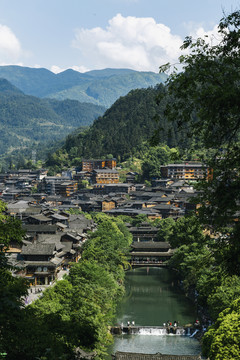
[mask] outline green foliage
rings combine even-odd
[[[198,303],[206,308],[207,306],[207,301],[210,296],[215,293],[217,287],[221,285],[221,283],[226,275],[225,275],[220,266],[216,266],[216,262],[214,262],[210,267],[206,267],[202,269],[201,273],[198,279],[197,278],[196,288],[198,295]]]
[[[212,316],[215,321],[219,313],[230,306],[233,300],[240,297],[240,280],[239,276],[233,275],[235,276],[229,276],[223,279],[220,285],[218,286],[214,292],[209,295],[208,300],[208,305]]]
[[[175,229],[176,224],[175,220],[173,218],[169,217],[169,218],[158,220],[156,220],[154,224],[158,227],[158,240],[160,241],[164,241],[169,242],[173,237],[174,227]]]
[[[211,158],[207,158],[207,165],[213,169],[213,180],[202,183],[199,201],[202,205],[199,209],[199,216],[202,222],[222,234],[222,245],[225,241],[225,255],[224,264],[227,270],[233,274],[239,274],[240,247],[239,242],[240,226],[235,220],[240,209],[240,179],[239,175],[240,159],[240,126],[239,115],[240,111],[239,94],[239,74],[240,60],[239,56],[240,18],[239,10],[221,19],[218,28],[220,42],[214,46],[208,38],[193,40],[190,36],[185,39],[182,48],[189,51],[188,55],[181,56],[180,61],[183,67],[183,72],[173,72],[167,80],[167,90],[170,101],[166,102],[166,98],[159,92],[159,102],[164,101],[166,105],[164,112],[165,116],[175,124],[176,118],[179,128],[188,125],[193,136],[200,140],[202,147],[206,150],[210,149]],[[226,227],[233,228],[229,231],[225,231]],[[215,149],[214,155],[212,149]]]
[[[23,310],[24,303],[23,298],[27,293],[27,282],[22,278],[16,277],[12,275],[13,266],[9,262],[7,251],[9,247],[9,242],[12,241],[20,242],[24,233],[22,230],[20,221],[11,218],[3,213],[5,209],[5,204],[0,200],[0,326],[1,330],[0,335],[0,351],[7,351],[12,345],[12,341],[14,341],[13,332],[15,322],[20,321],[22,325],[21,331],[23,331],[24,324],[23,319]]]
[[[240,321],[240,298],[239,298],[232,302],[231,306],[220,313],[218,318],[214,325],[212,325],[208,332],[204,335],[202,343],[203,343],[203,354],[208,357],[212,360],[219,360],[240,359],[240,341],[239,343],[240,335],[240,329],[239,325]]]
[[[65,212],[73,215],[84,214],[84,212],[78,208],[70,208],[69,210],[65,210]]]
[[[198,186],[200,207],[198,211],[199,220],[215,234],[215,239],[207,239],[205,246],[200,237],[197,243],[192,243],[179,239],[179,243],[185,243],[175,253],[170,262],[179,269],[184,277],[184,283],[187,288],[193,286],[197,288],[200,301],[208,305],[212,315],[217,321],[207,332],[203,339],[203,345],[204,355],[214,360],[240,359],[239,339],[240,303],[239,297],[240,245],[239,241],[240,233],[240,227],[238,219],[240,207],[240,179],[239,175],[240,161],[240,123],[239,118],[240,108],[239,95],[240,41],[240,11],[238,10],[220,20],[218,28],[219,42],[216,46],[207,38],[194,40],[190,37],[186,38],[182,47],[188,50],[187,55],[180,56],[180,62],[183,68],[182,72],[173,72],[167,82],[168,101],[165,106],[164,115],[173,122],[177,121],[179,128],[189,126],[192,135],[200,140],[203,149],[210,152],[206,163],[212,171],[212,178],[207,182],[203,182]],[[159,102],[167,100],[159,93]],[[192,242],[192,237],[190,233],[188,237]],[[165,71],[166,67],[161,68]]]
[[[160,104],[156,104],[156,97],[159,92],[167,95],[163,85],[158,85],[157,87],[130,91],[128,95],[120,98],[105,112],[104,116],[98,118],[88,130],[81,133],[68,136],[62,149],[66,151],[69,155],[70,160],[73,162],[74,158],[71,154],[72,148],[77,149],[78,157],[93,158],[106,157],[109,153],[120,161],[131,159],[134,157],[142,159],[146,153],[155,159],[159,155],[164,163],[168,159],[166,153],[170,155],[170,151],[167,147],[163,147],[162,150],[156,150],[149,151],[149,142],[154,133],[156,126],[156,117],[158,117],[163,131],[156,139],[162,144],[166,144],[170,147],[180,146],[182,149],[188,146],[189,140],[186,135],[186,132],[177,131],[176,124],[169,124],[163,115],[164,100]]]
[[[166,145],[158,145],[160,146],[150,147],[149,149],[144,155],[142,161],[142,180],[154,178],[159,178],[161,177],[160,166],[168,164],[172,159],[172,154],[176,158],[177,149],[171,149]]]
[[[9,84],[5,79],[0,79],[0,127],[1,133],[0,150],[0,154],[6,153],[10,150],[15,149],[36,146],[40,143],[43,144],[52,140],[56,141],[61,138],[65,137],[67,132],[69,133],[77,128],[90,125],[96,118],[104,113],[105,108],[91,104],[79,103],[78,101],[70,100],[59,101],[55,100],[45,100],[24,94]]]
[[[140,214],[136,216],[131,219],[130,223],[131,223],[133,227],[139,227],[143,221],[144,222],[149,221],[147,215],[143,214]]]
[[[16,346],[7,352],[14,355],[17,349],[23,358],[28,360],[31,347],[32,351],[31,356],[52,360],[64,358],[69,360],[74,358],[73,351],[78,346],[87,351],[96,351],[101,359],[107,347],[113,339],[108,330],[115,314],[116,305],[124,293],[123,281],[124,275],[124,268],[127,264],[126,256],[132,239],[130,234],[125,227],[121,219],[111,218],[105,214],[93,214],[94,219],[99,225],[97,230],[91,235],[84,248],[81,261],[72,265],[68,276],[63,280],[59,281],[52,287],[43,292],[43,296],[28,307],[24,313],[26,323],[29,327],[26,332],[28,336],[26,340],[23,339],[23,334],[18,338]],[[24,343],[20,350],[20,342]]]
[[[10,242],[10,241],[14,241],[21,242],[22,239],[26,232],[22,229],[22,225],[21,221],[15,218],[9,216],[4,219],[4,221],[0,221],[0,243],[2,243],[6,246],[8,247]]]
[[[210,250],[205,246],[200,245],[197,243],[192,243],[188,245],[181,245],[176,251],[169,261],[169,266],[177,270],[183,280],[183,284],[186,292],[196,287],[198,280],[206,268],[213,266],[214,262],[214,258]]]
[[[132,239],[131,235],[126,229],[122,221],[116,218],[111,218],[105,214],[95,214],[94,220],[99,224],[97,231],[91,234],[90,239],[84,244],[83,260],[96,261],[100,264],[107,270],[113,273],[119,281],[122,281],[124,276],[124,269],[128,267],[128,263],[126,259]]]
[[[191,215],[191,216],[182,217],[177,220],[175,224],[173,224],[171,220],[167,220],[165,221],[166,225],[170,224],[170,226],[171,236],[169,232],[168,235],[168,240],[173,248],[180,247],[178,246],[185,245],[190,245],[194,243],[202,244],[207,241],[203,233],[203,228],[199,221],[199,220],[195,215]],[[173,225],[171,228],[171,224]]]

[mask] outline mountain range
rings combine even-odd
[[[113,156],[120,162],[133,157],[142,158],[149,148],[153,136],[159,145],[167,145],[171,148],[176,147],[184,149],[189,147],[191,140],[188,136],[188,131],[187,126],[180,131],[177,126],[177,122],[172,123],[166,120],[164,113],[165,103],[167,99],[167,95],[163,83],[159,85],[145,89],[136,89],[131,91],[125,96],[120,98],[105,112],[103,116],[98,117],[89,128],[84,131],[76,131],[72,134],[68,135],[64,143],[55,153],[51,153],[47,161],[47,165],[52,166],[64,166],[66,162],[74,164],[82,158],[101,158]],[[162,99],[160,102],[155,101],[160,94]],[[159,127],[161,130],[156,132]]]
[[[157,84],[165,81],[167,77],[165,74],[159,74],[151,72],[140,72],[128,69],[111,69],[95,70],[83,73],[69,69],[60,73],[56,74],[44,68],[31,68],[12,65],[10,66],[0,66],[0,78],[4,78],[10,82],[24,93],[30,95],[41,98],[51,98],[59,100],[71,99],[103,106],[109,108],[119,97],[124,96],[133,89],[153,87]]]
[[[5,79],[0,79],[0,129],[1,133],[0,142],[0,155],[4,154],[16,149],[22,149],[36,146],[41,143],[43,147],[48,142],[53,142],[59,139],[65,138],[66,136],[77,128],[89,126],[93,121],[105,112],[105,107],[88,103],[81,103],[75,100],[66,100],[60,101],[52,99],[41,99],[34,96],[26,95],[20,90]]]

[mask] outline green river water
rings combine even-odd
[[[134,321],[136,326],[161,326],[168,321],[173,322],[178,321],[180,326],[193,323],[197,317],[194,305],[187,299],[177,285],[173,275],[168,269],[162,268],[141,268],[128,271],[126,275],[126,294],[118,309],[115,325],[126,325],[128,321]],[[109,355],[118,351],[148,353],[154,354],[158,352],[163,354],[190,355],[201,354],[201,348],[199,342],[195,339],[185,335],[156,335],[143,333],[135,335],[122,335],[114,336],[114,343],[109,350]]]

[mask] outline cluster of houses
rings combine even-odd
[[[207,170],[199,164],[182,164],[181,170],[176,166],[176,172],[172,170],[174,164],[170,164],[171,169],[164,178],[152,181],[152,186],[148,187],[144,184],[136,183],[136,173],[131,172],[127,174],[127,183],[120,183],[115,159],[105,160],[83,160],[82,166],[79,171],[67,172],[59,176],[47,176],[47,171],[42,169],[34,171],[28,170],[9,171],[8,173],[0,174],[0,198],[7,203],[8,213],[20,219],[27,234],[22,245],[12,244],[9,250],[11,254],[11,260],[19,269],[19,274],[29,279],[31,285],[47,285],[52,283],[61,269],[68,267],[71,262],[77,262],[80,258],[82,245],[86,241],[88,231],[94,231],[96,225],[92,220],[88,220],[84,214],[72,215],[70,209],[81,210],[85,213],[94,212],[104,212],[113,216],[122,215],[133,217],[144,215],[149,219],[163,219],[170,217],[177,219],[196,208],[192,200],[197,194],[187,179],[195,180],[202,177]],[[127,224],[133,236],[132,253],[132,263],[136,265],[145,263],[159,264],[168,259],[172,254],[170,246],[157,237],[158,229],[145,222],[139,227],[133,227]],[[86,178],[91,179],[92,186],[88,188],[79,187],[79,183]],[[162,174],[167,174],[165,166]],[[186,180],[183,174],[188,174]],[[100,179],[98,174],[102,174]],[[191,175],[189,179],[189,170]]]

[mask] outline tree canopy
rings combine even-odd
[[[240,104],[239,100],[240,90],[240,76],[239,72],[240,64],[239,52],[240,48],[240,11],[236,11],[220,21],[218,28],[219,42],[212,45],[212,39],[207,38],[194,40],[190,37],[186,38],[181,49],[187,50],[189,54],[179,57],[183,70],[179,73],[174,71],[167,80],[167,92],[174,101],[166,103],[164,114],[169,120],[177,121],[179,128],[188,123],[191,133],[201,140],[202,146],[206,149],[214,149],[214,153],[207,162],[212,175],[212,180],[202,184],[199,200],[201,204],[198,212],[204,224],[210,226],[216,231],[220,231],[223,236],[219,240],[219,245],[225,246],[227,253],[225,260],[228,270],[232,269],[232,273],[239,272],[240,256],[240,244],[238,240],[240,232],[239,222],[235,221],[240,209],[240,179],[239,175],[240,159],[240,144],[239,140],[240,130]],[[161,101],[162,94],[159,94],[159,101]],[[225,236],[230,240],[226,243]],[[162,70],[167,68],[163,65]]]
[[[239,220],[240,202],[240,104],[239,100],[240,90],[240,9],[221,18],[218,28],[218,40],[207,36],[195,40],[190,37],[186,38],[182,47],[186,55],[180,56],[181,73],[175,69],[168,79],[166,85],[166,90],[171,101],[166,102],[166,98],[159,94],[158,102],[164,101],[165,105],[164,114],[169,121],[177,121],[178,127],[183,129],[187,124],[191,133],[211,155],[206,160],[210,175],[208,181],[204,181],[198,185],[199,193],[198,202],[200,206],[197,212],[200,221],[213,235],[209,238],[205,238],[201,245],[192,242],[181,245],[171,260],[172,264],[178,265],[185,278],[185,283],[187,287],[194,285],[198,291],[198,295],[201,301],[207,301],[213,317],[218,319],[215,326],[206,334],[204,342],[205,355],[213,359],[239,359],[239,335],[234,325],[239,323],[239,301],[230,306],[230,302],[239,297],[240,249],[240,224]],[[160,67],[160,72],[170,68],[170,64]],[[225,311],[218,316],[219,312],[228,307]],[[208,295],[206,289],[210,291]]]

